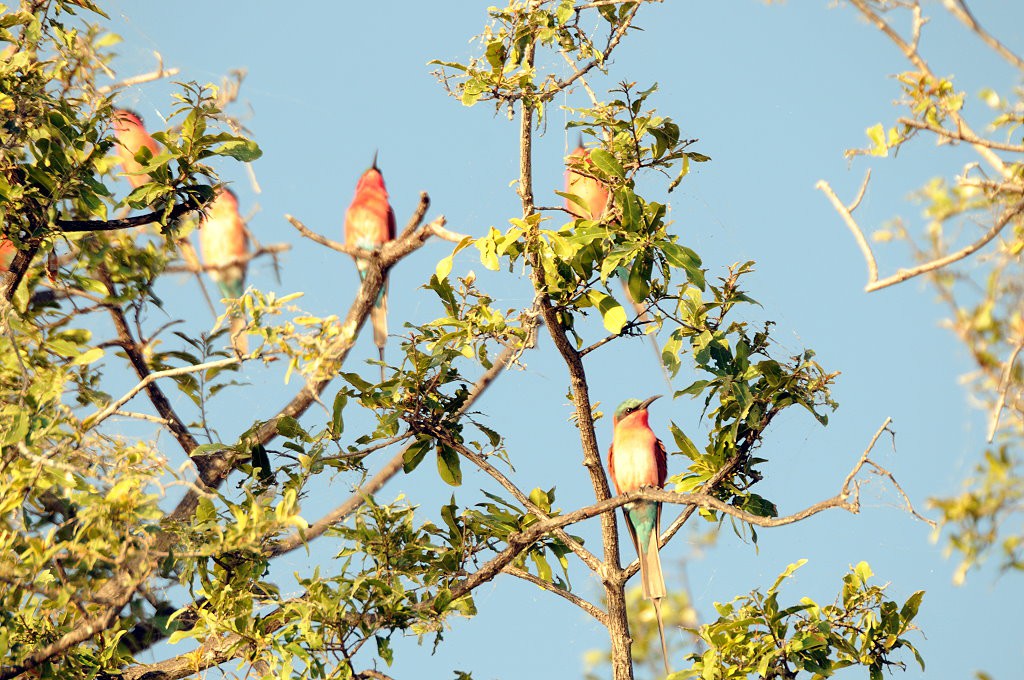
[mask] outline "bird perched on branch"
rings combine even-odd
[[[573,169],[574,164],[585,170],[593,165],[590,156],[590,151],[584,147],[581,138],[576,149],[569,156],[566,170],[565,185],[565,193],[576,195],[582,202],[582,206],[566,197],[566,209],[576,217],[589,220],[599,220],[605,212],[608,204],[609,192],[606,186],[594,177],[583,174]]]
[[[601,220],[610,209],[609,200],[610,194],[606,185],[594,177],[583,173],[594,170],[594,164],[590,157],[590,150],[585,148],[581,137],[577,147],[567,158],[565,178],[565,193],[574,195],[581,201],[582,205],[566,197],[565,201],[566,209],[577,218],[588,220]],[[637,315],[637,320],[648,323],[651,319],[643,302],[634,299],[629,287],[630,272],[623,266],[618,266],[615,271],[621,282],[624,293]],[[651,334],[650,339],[655,355],[661,367],[667,383],[671,388],[671,382],[661,358],[661,351],[655,337]]]
[[[346,212],[345,219],[345,244],[367,251],[375,251],[395,238],[396,226],[394,213],[391,206],[383,177],[377,165],[377,156],[375,152],[371,167],[364,172],[358,181],[354,197]],[[387,308],[388,282],[386,278],[370,313],[374,336],[374,342],[379,351],[381,364],[381,379],[384,380],[384,350],[388,333],[387,324]],[[369,264],[364,257],[354,256],[361,281],[365,279]]]
[[[663,488],[667,473],[667,460],[665,447],[649,426],[647,408],[660,394],[644,400],[628,399],[622,402],[615,412],[613,420],[613,442],[608,453],[608,471],[617,493],[621,494],[649,487]],[[667,594],[659,554],[661,503],[643,500],[624,504],[625,522],[639,559],[643,596],[653,602],[659,628],[666,673],[670,673],[661,610],[661,599]]]
[[[208,206],[199,226],[199,242],[203,260],[206,265],[215,268],[208,271],[209,276],[218,286],[224,298],[233,300],[241,297],[244,290],[249,241],[244,221],[239,213],[237,197],[230,189],[222,188]],[[247,341],[244,334],[245,320],[237,310],[231,316],[231,333],[232,343],[239,352],[248,352]]]
[[[159,153],[159,146],[146,130],[140,116],[135,112],[125,109],[118,109],[113,112],[113,130],[118,143],[115,148],[123,170],[129,183],[135,188],[149,182],[151,178],[148,174],[139,174],[144,166],[134,158],[142,148],[148,149],[153,157]]]

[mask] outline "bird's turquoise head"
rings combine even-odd
[[[630,414],[639,411],[646,410],[651,403],[663,395],[655,395],[644,400],[632,398],[626,400],[621,403],[615,411],[613,421],[617,423]]]

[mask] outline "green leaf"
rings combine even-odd
[[[437,464],[439,473],[442,479],[451,486],[459,486],[462,482],[462,475],[460,465],[460,459],[458,453],[450,447],[444,444],[439,444],[437,448]]]
[[[924,595],[925,591],[921,590],[916,592],[910,596],[901,608],[900,617],[905,623],[908,623],[915,618]]]
[[[419,437],[403,452],[403,471],[408,474],[413,471],[420,463],[423,459],[427,451],[431,448],[433,441],[431,437]]]
[[[861,561],[855,566],[854,572],[862,584],[864,584],[874,575],[869,565],[866,561]]]
[[[619,162],[612,154],[601,148],[591,149],[590,158],[596,167],[608,175],[624,179],[625,177],[624,169]]]
[[[100,347],[94,347],[90,349],[74,358],[70,365],[74,366],[91,364],[104,356],[104,349]]]
[[[624,308],[612,297],[600,291],[592,290],[587,292],[587,296],[593,304],[600,312],[602,316],[604,327],[610,332],[616,334],[620,333],[627,322],[627,317]]]
[[[251,162],[256,160],[262,156],[262,151],[256,143],[250,140],[241,138],[235,138],[215,148],[213,152],[218,155],[231,157],[242,162]]]
[[[630,295],[633,301],[638,302],[645,300],[650,292],[651,286],[650,282],[653,272],[653,260],[648,253],[643,253],[637,257],[630,269],[627,287]]]
[[[867,135],[872,144],[869,149],[869,153],[874,156],[888,156],[888,146],[886,142],[886,138],[884,129],[881,122],[865,130]]]
[[[671,422],[670,427],[675,442],[677,446],[684,455],[692,460],[696,460],[700,455],[696,447],[688,436],[675,424]]]
[[[266,448],[261,444],[256,444],[251,450],[251,464],[253,468],[257,468],[259,471],[258,475],[260,480],[264,482],[273,482],[275,478]]]
[[[348,394],[340,389],[335,398],[333,403],[331,425],[330,427],[332,436],[336,438],[340,436],[344,430],[343,411],[347,403]]]

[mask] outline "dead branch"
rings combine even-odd
[[[1024,61],[996,38],[990,34],[978,23],[964,0],[943,0],[944,7],[951,13],[1005,60],[1018,69],[1024,70]]]
[[[1024,337],[1018,343],[1004,365],[997,390],[998,396],[996,404],[990,417],[990,422],[987,439],[987,443],[991,444],[994,438],[999,422],[1000,416],[1005,404],[1013,368],[1018,356],[1024,348]]]
[[[87,429],[95,427],[109,416],[117,412],[119,408],[152,383],[161,378],[176,376],[239,364],[242,360],[236,356],[228,358],[190,366],[185,366],[149,373],[142,378],[143,379],[121,397],[113,402],[101,411],[97,411],[83,420],[83,427]],[[170,422],[165,417],[162,422]]]
[[[594,618],[600,624],[607,625],[607,617],[604,611],[589,601],[567,590],[563,589],[524,570],[513,566],[505,566],[503,572],[529,582],[572,603]]]

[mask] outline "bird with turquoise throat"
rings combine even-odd
[[[667,474],[667,459],[665,447],[649,426],[647,408],[661,395],[656,395],[645,400],[629,399],[622,402],[615,412],[613,420],[613,441],[608,454],[608,471],[617,493],[621,494],[649,487],[663,488]],[[661,599],[667,594],[659,554],[661,502],[639,500],[626,503],[623,507],[626,525],[639,558],[643,595],[653,603],[658,625],[666,674],[670,673],[661,609]]]

